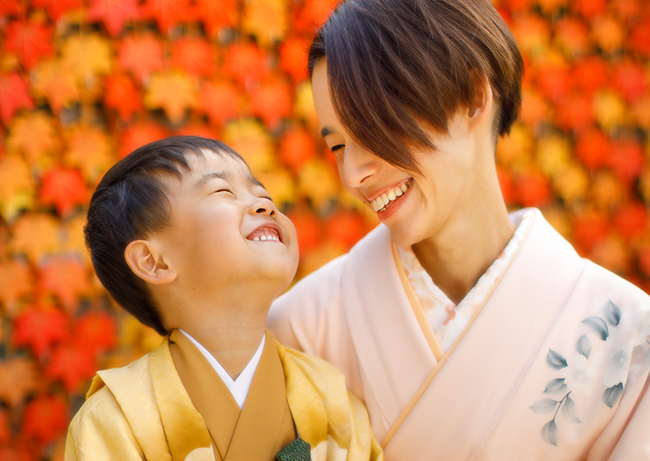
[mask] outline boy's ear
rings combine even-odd
[[[477,71],[471,71],[474,89],[474,96],[469,108],[468,115],[474,122],[474,124],[477,124],[488,118],[492,108],[493,102],[493,94],[491,86],[488,79]]]
[[[154,284],[163,284],[171,282],[175,280],[177,276],[175,269],[168,262],[156,244],[149,240],[142,239],[133,241],[129,244],[125,250],[125,258],[127,263],[136,276],[149,283]]]

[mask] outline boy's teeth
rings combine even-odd
[[[406,184],[402,184],[401,186],[394,188],[371,201],[371,205],[372,209],[376,212],[381,210],[387,206],[387,205],[401,196],[407,191],[409,186]]]

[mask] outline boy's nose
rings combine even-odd
[[[275,206],[270,200],[266,199],[257,199],[254,204],[252,208],[255,214],[265,214],[270,216],[274,216],[276,212]]]

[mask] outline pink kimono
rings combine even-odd
[[[650,460],[650,394],[647,390],[650,366],[650,296],[609,271],[581,258],[535,209],[531,226],[504,272],[453,344],[443,352],[407,279],[396,249],[391,243],[387,228],[381,224],[347,253],[299,282],[272,306],[269,326],[280,342],[321,357],[338,366],[346,376],[348,387],[365,401],[377,439],[383,442],[386,461],[441,460]]]

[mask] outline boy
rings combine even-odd
[[[242,157],[219,141],[190,136],[162,139],[139,148],[112,167],[102,179],[91,199],[85,235],[97,276],[116,301],[139,320],[165,337],[160,347],[125,368],[100,371],[94,379],[86,401],[69,426],[65,460],[88,459],[271,460],[278,459],[374,459],[382,456],[370,430],[364,406],[346,391],[341,373],[323,361],[282,347],[265,328],[270,302],[288,286],[297,268],[298,254],[295,230],[289,219],[278,211],[265,189],[252,175]]]

